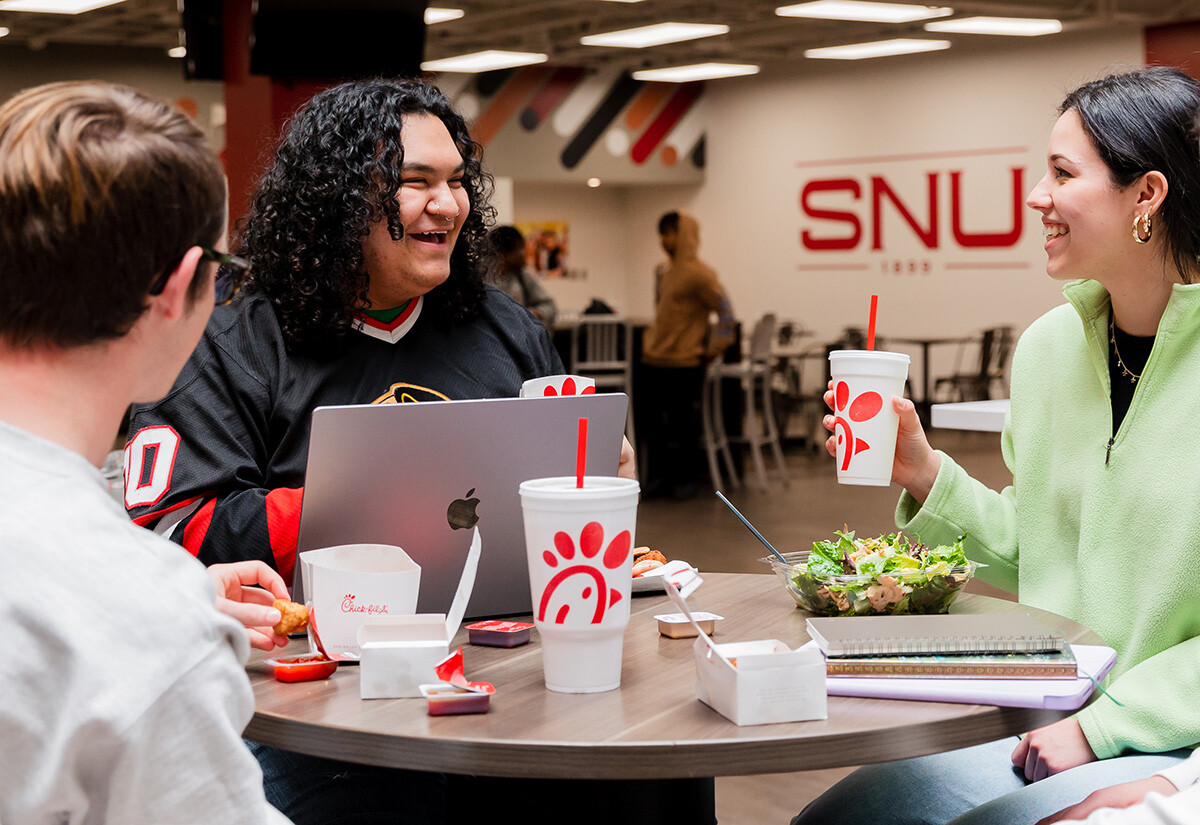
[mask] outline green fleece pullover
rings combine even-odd
[[[943,454],[941,470],[923,507],[905,491],[897,506],[896,525],[932,544],[967,533],[967,557],[991,565],[978,573],[982,579],[1019,595],[1020,602],[1068,617],[1091,628],[1120,654],[1107,690],[1121,705],[1103,696],[1076,715],[1093,751],[1102,759],[1130,752],[1160,752],[1200,743],[1200,421],[1200,284],[1174,287],[1128,412],[1113,440],[1108,363],[1109,294],[1095,281],[1076,281],[1063,288],[1069,302],[1038,319],[1020,338],[1012,363],[1011,404],[1000,446],[1014,483],[999,493],[985,487]]]

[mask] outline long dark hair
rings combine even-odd
[[[1197,139],[1196,117],[1200,107],[1200,83],[1174,68],[1153,67],[1122,74],[1114,74],[1084,85],[1068,94],[1058,110],[1062,113],[1075,109],[1118,188],[1128,187],[1148,171],[1158,171],[1168,179],[1168,191],[1155,218],[1155,232],[1164,231],[1164,249],[1186,284],[1192,281],[1200,252],[1200,146]]]
[[[397,201],[404,151],[400,134],[405,116],[428,113],[442,120],[465,162],[463,182],[471,205],[451,256],[449,280],[427,293],[425,310],[454,323],[479,313],[483,303],[487,248],[486,227],[495,214],[490,204],[492,181],[480,164],[481,147],[470,136],[465,122],[438,88],[416,79],[374,80],[345,83],[317,94],[289,120],[272,163],[258,183],[247,217],[239,223],[238,251],[255,264],[250,286],[272,302],[289,350],[314,354],[335,352],[346,337],[357,313],[368,306],[369,277],[363,266],[362,242],[374,220],[385,219],[392,239],[399,240],[403,234]]]

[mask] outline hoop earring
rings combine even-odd
[[[1139,244],[1145,244],[1152,238],[1152,222],[1150,212],[1145,214],[1134,218],[1133,225],[1133,236],[1135,241]]]

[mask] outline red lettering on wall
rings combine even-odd
[[[950,172],[951,192],[952,232],[956,242],[961,246],[967,248],[990,247],[995,248],[1010,247],[1016,245],[1022,233],[1024,212],[1023,207],[1023,168],[1014,167],[1010,169],[1012,185],[1012,223],[1010,231],[993,233],[968,233],[961,229],[961,171]]]
[[[817,192],[842,191],[849,192],[853,200],[858,200],[862,194],[860,184],[854,179],[844,178],[842,179],[816,180],[808,182],[802,189],[800,200],[801,208],[808,217],[818,220],[834,221],[849,224],[851,233],[848,237],[822,238],[815,237],[808,229],[801,230],[801,242],[807,250],[852,250],[859,244],[862,234],[861,224],[857,215],[851,212],[814,208],[809,202],[810,194]]]
[[[938,209],[937,184],[938,172],[927,173],[928,195],[928,228],[923,228],[884,179],[878,176],[871,176],[872,202],[873,206],[872,221],[872,250],[879,250],[883,249],[882,226],[882,202],[885,195],[890,200],[927,249],[938,249]]]

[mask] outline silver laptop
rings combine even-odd
[[[314,412],[298,538],[299,552],[338,544],[377,543],[399,545],[422,568],[417,612],[446,613],[455,594],[476,522],[482,539],[482,553],[467,618],[531,612],[519,483],[530,478],[575,475],[578,419],[588,418],[587,475],[616,475],[628,401],[623,393],[593,395],[319,407]],[[301,578],[297,573],[293,598],[302,602]]]

